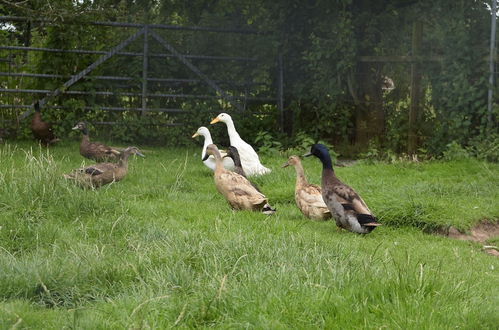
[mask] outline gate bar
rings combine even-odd
[[[202,72],[187,59],[165,40],[154,31],[151,31],[151,35],[162,45],[174,55],[185,65],[202,79],[211,87],[220,94],[221,97],[227,101],[232,101],[234,105],[238,110],[243,111],[242,107],[235,101],[233,97],[229,95],[224,91],[212,80]]]
[[[13,46],[0,46],[0,50],[9,50],[32,51],[54,52],[59,53],[72,53],[81,54],[98,55],[107,54],[107,51],[94,51],[90,50],[70,49],[47,48],[39,47]],[[221,56],[201,55],[183,55],[187,58],[192,59],[208,60],[235,61],[243,61],[254,62],[258,60],[256,58],[240,57]],[[132,56],[143,56],[143,53],[131,52],[116,52],[115,55]],[[165,58],[176,57],[173,55],[159,53],[161,54],[150,54],[149,57]]]
[[[259,35],[268,34],[268,32],[254,30],[244,29],[230,29],[218,28],[195,26],[184,26],[161,24],[151,24],[150,27],[157,29],[177,30],[194,31],[220,32],[225,33],[248,34],[254,34]],[[133,28],[143,28],[145,24],[135,23],[113,22],[85,22],[86,24],[104,26],[130,27]],[[0,21],[27,21],[38,22],[55,23],[47,19],[37,18],[32,18],[16,16],[0,16]],[[71,22],[62,22],[65,24],[80,24],[81,22],[69,21]]]
[[[20,73],[0,72],[0,76],[20,77],[47,78],[60,78],[67,79],[73,77],[73,75],[44,74],[26,73]],[[146,79],[149,81],[169,83],[198,83],[203,81],[200,79],[184,79],[180,78],[176,79],[172,78],[150,78],[150,77]],[[108,76],[86,76],[81,79],[111,80],[127,81],[136,79],[138,77],[130,77]],[[265,85],[264,83],[252,82],[239,82],[235,81],[213,80],[217,83],[222,84],[227,84],[235,86],[241,86],[243,87],[248,86]]]
[[[144,33],[144,29],[141,29],[107,53],[107,54],[102,56],[96,61],[80,72],[69,80],[63,84],[63,86],[57,89],[38,101],[40,106],[43,107],[46,102],[48,98],[54,97],[64,92],[68,88],[78,81],[98,66],[114,55],[115,53],[119,51],[125,47]],[[31,109],[26,111],[21,115],[19,119],[21,120],[27,117],[33,110]]]
[[[93,92],[81,91],[64,91],[64,94],[71,95],[82,95],[117,96],[136,96],[140,97],[143,93],[133,92],[115,92],[97,91]],[[215,95],[207,95],[185,94],[178,94],[156,93],[152,93],[145,95],[148,97],[163,97],[178,98],[209,99],[220,99],[220,97]],[[47,94],[51,92],[51,90],[23,89],[0,89],[0,92],[17,93]],[[266,97],[239,97],[229,96],[234,100],[241,99],[245,99],[251,101],[276,101],[276,98]]]
[[[176,108],[151,108],[147,110],[150,112],[156,112],[177,113],[188,113],[188,111],[182,109]],[[98,107],[100,110],[111,111],[134,111],[138,112],[142,111],[142,108],[138,108],[134,107],[133,108],[117,107],[102,107]],[[0,109],[27,109],[31,108],[31,105],[17,105],[1,104]],[[46,106],[46,109],[73,109],[73,107],[65,106],[60,106],[56,105],[54,106]],[[78,107],[78,109],[91,110],[95,109],[97,107],[90,106],[85,106],[83,107]]]

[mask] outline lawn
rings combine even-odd
[[[364,236],[338,230],[333,222],[316,222],[305,219],[294,205],[294,169],[280,167],[286,156],[263,157],[263,163],[273,169],[272,174],[254,179],[278,212],[272,216],[244,211],[235,213],[216,191],[210,171],[200,162],[200,148],[184,149],[143,148],[147,158],[130,158],[130,172],[124,180],[94,191],[80,189],[65,181],[61,174],[88,162],[79,155],[77,143],[67,142],[48,150],[24,141],[18,145],[0,145],[0,328],[75,328],[98,329],[191,327],[244,328],[321,328],[346,329],[355,328],[422,329],[496,329],[499,322],[499,258],[485,254],[478,243],[454,240],[430,233],[434,229],[452,226],[465,230],[481,220],[499,221],[499,165],[468,159],[463,161],[383,164],[360,163],[336,169],[338,176],[357,190],[384,225]],[[316,158],[303,161],[309,181],[320,183],[320,163]]]

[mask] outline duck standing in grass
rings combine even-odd
[[[83,157],[97,161],[116,161],[120,159],[120,151],[98,142],[91,142],[89,136],[88,130],[86,126],[85,122],[79,122],[72,129],[81,131],[83,135],[80,145],[80,153]]]
[[[78,169],[69,174],[63,174],[66,179],[73,180],[84,188],[97,188],[110,183],[122,180],[126,175],[128,171],[128,159],[130,155],[135,154],[142,157],[146,157],[137,148],[132,146],[125,149],[120,155],[119,161],[116,163],[101,163]]]
[[[322,193],[323,199],[336,222],[337,226],[356,233],[365,234],[369,233],[381,224],[379,223],[360,196],[350,187],[339,180],[333,171],[331,158],[327,148],[321,144],[313,144],[310,152],[304,155],[306,157],[313,155],[320,159],[323,165],[322,178]]]
[[[213,143],[207,146],[205,158],[206,160],[210,155],[214,156],[216,164],[214,174],[214,179],[217,189],[225,198],[229,203],[233,209],[240,210],[246,210],[259,211],[265,214],[271,214],[275,213],[275,209],[272,209],[268,202],[267,198],[259,191],[243,176],[237,173],[227,170],[223,167],[222,158],[218,149]]]
[[[204,136],[204,141],[201,158],[204,159],[206,154],[206,150],[207,146],[213,143],[210,132],[206,127],[202,126],[203,127],[199,127],[192,137],[193,138],[200,136]],[[215,160],[213,156],[210,156],[202,162],[209,168],[213,171],[215,168]],[[229,170],[234,170],[234,161],[230,158],[224,158],[223,163],[224,167]],[[221,155],[224,157],[227,154],[220,150]]]
[[[245,173],[249,176],[266,174],[271,172],[271,170],[262,165],[260,162],[258,154],[255,151],[252,146],[245,142],[240,136],[236,130],[231,116],[225,113],[221,113],[209,123],[214,124],[218,122],[222,122],[226,124],[231,146],[236,147],[239,152],[241,163]]]
[[[305,176],[302,164],[298,156],[290,156],[287,161],[282,167],[294,166],[296,171],[295,198],[296,203],[301,212],[308,218],[316,220],[325,220],[331,218],[331,213],[323,200],[321,187],[317,185],[308,183]]]
[[[39,100],[33,104],[35,111],[31,123],[31,129],[33,133],[34,137],[47,146],[56,142],[60,140],[55,137],[55,135],[53,131],[51,124],[46,122],[42,120],[40,107]]]

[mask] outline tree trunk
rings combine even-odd
[[[411,101],[409,110],[408,127],[408,154],[411,155],[416,152],[418,144],[418,130],[417,123],[420,119],[422,94],[421,83],[422,74],[421,73],[421,64],[417,62],[413,62],[411,66],[411,86],[410,95]],[[421,56],[422,32],[423,27],[421,22],[419,20],[413,24],[412,49],[412,56]]]
[[[358,82],[356,99],[355,126],[355,144],[362,146],[367,146],[371,140],[383,141],[385,130],[385,115],[383,107],[382,86],[382,78],[380,72],[376,69],[375,64],[369,63],[358,63],[358,69],[356,77]]]

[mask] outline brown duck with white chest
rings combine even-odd
[[[115,161],[119,160],[120,156],[120,151],[99,142],[91,142],[89,136],[88,129],[85,122],[79,122],[76,126],[71,129],[76,130],[80,130],[83,135],[80,145],[80,153],[83,157],[94,160],[99,161]]]

